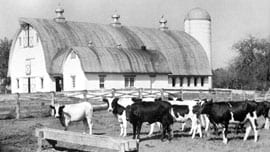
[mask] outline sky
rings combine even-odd
[[[170,29],[183,31],[184,27],[184,19],[189,10],[196,7],[200,7],[208,11],[212,20],[212,57],[213,69],[227,66],[236,55],[235,50],[232,49],[232,45],[238,41],[252,35],[259,38],[270,38],[270,0],[165,0],[82,0],[0,0],[0,39],[5,37],[12,39],[16,31],[19,28],[18,17],[41,18],[47,18],[51,19],[55,17],[55,9],[60,4],[65,10],[64,16],[65,16],[67,20],[106,24],[112,23],[111,15],[116,11],[121,16],[120,20],[123,26],[134,26],[158,28],[160,18],[163,14],[168,21],[167,25]]]

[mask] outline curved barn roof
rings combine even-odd
[[[114,27],[110,25],[106,25],[91,23],[67,21],[62,23],[47,19],[20,18],[20,24],[29,24],[36,30],[40,37],[45,57],[47,71],[51,74],[62,74],[62,65],[66,54],[72,48],[77,51],[81,58],[83,69],[86,72],[112,72],[157,73],[169,73],[175,75],[211,75],[211,71],[206,54],[201,45],[192,37],[184,32],[168,30],[162,31],[158,29],[138,27],[128,27],[124,26],[118,27]],[[90,49],[87,45],[90,40],[94,46]],[[146,47],[146,50],[142,49],[142,45]],[[121,48],[116,47],[121,43]]]

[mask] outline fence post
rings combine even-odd
[[[141,100],[143,98],[142,93],[142,88],[139,88],[138,91],[138,96]]]
[[[116,97],[115,96],[115,93],[116,91],[114,87],[111,92],[112,94],[112,98]]]
[[[162,87],[161,92],[161,99],[164,100],[164,89]]]
[[[233,91],[231,89],[231,93],[230,96],[232,102],[233,100]]]
[[[184,97],[183,88],[181,88],[181,99],[184,100]]]
[[[87,101],[87,92],[88,94],[87,90],[84,90],[83,93],[83,97],[84,101]]]
[[[55,92],[51,91],[51,105],[54,105],[55,103]],[[55,111],[51,110],[51,116],[54,116],[54,112]]]
[[[20,99],[19,101],[20,94],[18,93],[16,93],[17,97],[16,95],[16,119],[20,119]]]

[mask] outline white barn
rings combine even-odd
[[[188,13],[184,22],[185,27],[185,31],[181,31],[169,30],[165,23],[167,22],[162,16],[159,28],[129,27],[121,25],[119,20],[120,16],[116,14],[112,16],[114,22],[107,25],[82,22],[67,21],[63,16],[64,10],[60,8],[56,9],[57,17],[53,19],[19,18],[20,28],[14,37],[9,59],[9,66],[8,73],[11,79],[11,87],[12,93],[60,91],[121,88],[133,87],[140,88],[177,88],[200,89],[208,89],[212,87],[211,68],[211,20],[209,15],[205,10],[198,8],[193,9]]]

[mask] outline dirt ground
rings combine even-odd
[[[195,139],[192,139],[188,133],[189,127],[184,132],[180,131],[180,125],[176,123],[173,127],[175,135],[172,141],[161,142],[157,127],[155,133],[152,137],[148,138],[146,136],[149,130],[149,126],[145,124],[142,131],[141,139],[139,150],[141,152],[177,152],[181,151],[186,152],[225,152],[231,151],[236,152],[240,151],[251,152],[255,151],[258,152],[270,152],[270,130],[259,129],[259,140],[256,144],[253,140],[253,133],[247,141],[242,141],[244,134],[242,133],[237,134],[233,133],[229,133],[228,137],[230,142],[226,145],[222,143],[222,135],[216,136],[212,134],[208,137],[200,138],[197,135]],[[34,129],[42,126],[59,129],[63,129],[58,120],[52,117],[48,117],[46,118],[31,118],[16,120],[0,120],[0,152],[15,152],[19,151],[26,152],[32,152],[36,151],[37,145],[37,140],[34,134]],[[115,117],[106,111],[94,112],[94,123],[93,130],[94,134],[101,134],[113,136],[118,136],[120,132],[120,128]],[[79,152],[78,148],[81,152],[85,152],[88,147],[68,144],[69,143],[57,143],[57,150],[51,148],[50,144],[44,143],[45,151],[48,152],[57,152],[61,151],[68,152]],[[69,129],[70,131],[83,132],[83,126],[81,121],[80,123],[72,123]],[[91,152],[107,152],[111,150],[91,147]],[[127,139],[131,139],[132,127],[129,123],[128,130],[128,134]],[[259,120],[259,126],[262,125],[262,120]]]

